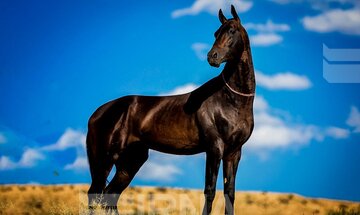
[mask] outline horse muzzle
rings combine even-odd
[[[214,67],[219,67],[221,63],[221,58],[220,60],[219,54],[216,50],[212,49],[211,49],[208,54],[207,56],[207,60],[210,65]]]

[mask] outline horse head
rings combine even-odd
[[[222,25],[219,28],[215,33],[215,41],[210,51],[208,52],[207,59],[210,65],[215,67],[219,67],[221,63],[230,61],[236,59],[240,58],[241,54],[245,48],[248,43],[248,37],[246,31],[242,25],[239,17],[233,5],[231,5],[231,13],[234,18],[228,19],[223,15],[221,8],[219,11],[219,19]]]

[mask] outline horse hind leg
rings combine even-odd
[[[99,147],[99,143],[102,142],[100,138],[96,139],[93,131],[89,131],[87,137],[87,151],[88,157],[91,176],[92,181],[90,187],[88,191],[88,204],[90,212],[99,204],[101,204],[101,196],[106,186],[106,181],[111,169],[114,164],[112,160],[107,157],[103,149]]]
[[[106,207],[113,211],[110,211],[116,214],[118,213],[117,208],[117,203],[119,198],[121,194],[128,186],[138,171],[148,158],[148,153],[149,149],[143,144],[139,142],[128,145],[128,148],[121,153],[119,158],[116,163],[116,174],[108,185],[105,189],[104,194],[104,198],[108,207]]]

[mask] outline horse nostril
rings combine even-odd
[[[213,53],[212,58],[215,58],[216,60],[217,56],[217,53],[215,53],[217,52]]]

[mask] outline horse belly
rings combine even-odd
[[[147,143],[149,148],[158,151],[165,153],[180,155],[190,155],[197,154],[203,152],[204,152],[204,148],[200,145],[196,143],[186,142],[180,142],[178,141],[174,142],[168,141],[158,142],[154,142],[148,141]]]

